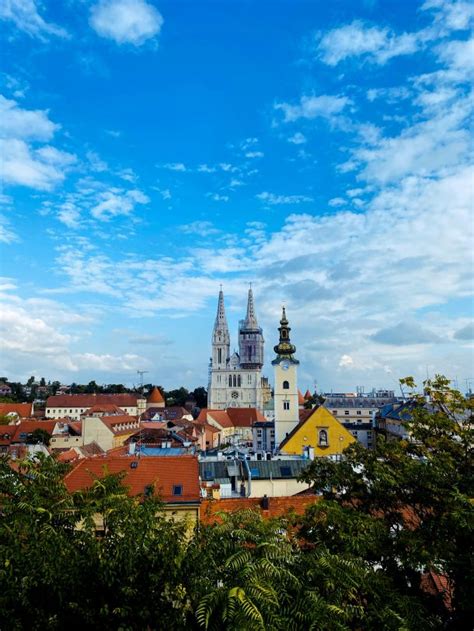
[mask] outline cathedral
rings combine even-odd
[[[230,353],[230,338],[225,311],[223,290],[219,291],[217,313],[212,336],[212,355],[210,360],[208,394],[208,408],[217,410],[232,407],[252,407],[262,411],[268,386],[268,382],[261,374],[264,358],[264,342],[262,330],[257,321],[252,290],[250,287],[248,294],[247,310],[245,319],[239,322],[238,337],[238,352]]]

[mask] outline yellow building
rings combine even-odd
[[[284,454],[293,455],[302,455],[306,447],[314,449],[314,457],[329,456],[336,456],[341,455],[345,448],[356,440],[352,435],[328,410],[322,407],[315,408],[307,418],[299,423],[287,436],[280,445],[280,452]]]

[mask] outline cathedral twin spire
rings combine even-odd
[[[263,365],[263,346],[264,342],[261,328],[259,327],[256,315],[252,288],[250,287],[248,291],[247,309],[245,319],[240,321],[239,326],[239,351],[240,363],[242,367],[251,367],[256,368]],[[224,295],[221,287],[219,294],[216,318],[213,333],[213,360],[217,365],[221,365],[229,359],[229,355],[230,339],[224,304]]]

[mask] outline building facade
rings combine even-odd
[[[283,307],[279,330],[279,343],[274,348],[277,357],[271,362],[274,367],[274,403],[275,425],[275,442],[276,448],[289,435],[299,422],[299,403],[297,379],[297,367],[299,362],[294,356],[296,348],[290,341],[290,329],[286,314],[285,307]]]
[[[212,336],[212,352],[209,371],[208,398],[208,408],[216,410],[222,410],[233,407],[255,408],[262,412],[264,400],[265,384],[261,374],[264,358],[264,342],[262,329],[258,324],[254,304],[252,289],[250,288],[248,294],[247,311],[245,319],[240,321],[238,333],[238,344],[239,352],[230,353],[230,336],[225,312],[224,297],[222,289],[219,293],[217,313]]]

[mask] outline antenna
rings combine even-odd
[[[143,375],[149,372],[150,371],[142,370],[138,370],[136,371],[140,378],[140,388],[143,394]]]

